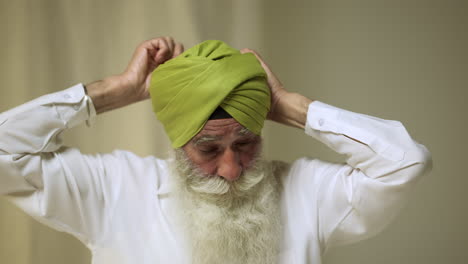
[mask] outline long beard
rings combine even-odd
[[[243,263],[267,264],[276,263],[279,250],[279,243],[281,231],[279,201],[279,185],[266,162],[257,162],[249,169],[243,173],[239,179],[233,182],[229,182],[220,177],[204,174],[189,161],[184,151],[179,149],[176,153],[176,159],[174,171],[175,176],[175,194],[181,207],[181,219],[185,230],[189,235],[192,248],[192,263],[197,264],[225,263],[232,264]]]

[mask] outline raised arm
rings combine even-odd
[[[267,73],[272,95],[272,107],[269,118],[279,123],[305,129],[306,133],[325,144],[333,150],[347,157],[346,164],[335,164],[313,159],[303,158],[294,163],[285,183],[286,207],[295,218],[287,221],[293,221],[297,230],[295,239],[300,241],[299,234],[307,234],[307,239],[315,239],[319,241],[322,253],[330,247],[350,243],[370,237],[383,229],[396,215],[406,203],[413,187],[419,178],[430,170],[432,161],[428,150],[422,145],[413,140],[403,125],[399,121],[386,120],[345,110],[317,101],[313,102],[301,95],[287,92],[279,81],[260,57],[256,54]],[[243,52],[254,52],[248,49]]]
[[[91,235],[96,236],[105,231],[106,216],[116,199],[114,192],[118,190],[121,168],[129,164],[143,164],[143,160],[127,153],[118,152],[104,155],[82,155],[78,149],[63,147],[60,135],[64,131],[93,118],[94,114],[114,109],[148,98],[147,85],[151,72],[160,64],[182,52],[182,45],[174,42],[171,38],[157,38],[143,43],[138,47],[127,69],[121,74],[87,85],[88,95],[86,95],[83,85],[79,84],[62,91],[46,95],[0,114],[0,195],[4,195],[30,215],[57,229],[71,233],[87,244],[94,239]]]
[[[86,89],[94,104],[97,114],[107,111],[122,107],[130,104],[144,100],[149,98],[149,94],[148,90],[151,74],[156,67],[168,60],[177,56],[183,52],[184,48],[182,44],[174,41],[172,37],[161,37],[143,42],[137,47],[127,68],[123,73],[86,85]]]
[[[267,80],[271,90],[271,109],[268,115],[268,119],[285,125],[292,126],[297,128],[304,129],[306,122],[307,114],[309,106],[313,101],[310,99],[300,94],[289,92],[283,87],[283,85],[270,68],[264,61],[258,53],[250,49],[242,49],[240,53],[253,53],[257,58],[263,67],[267,75]]]

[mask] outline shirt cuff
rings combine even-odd
[[[386,131],[394,132],[396,128],[403,127],[400,122],[391,120],[385,120],[378,118],[341,109],[318,101],[314,101],[309,106],[307,116],[307,121],[305,127],[305,133],[329,145],[338,140],[335,136],[326,136],[330,134],[335,135],[343,135],[354,140],[355,144],[364,144],[368,146],[375,152],[388,159],[395,161],[403,160],[404,155],[404,151],[391,142],[395,139],[393,134],[386,135]]]
[[[67,128],[71,128],[76,126],[84,122],[89,126],[93,125],[96,115],[96,111],[91,99],[85,92],[84,86],[81,83],[76,85],[62,91],[55,93],[51,94],[49,100],[53,103],[46,103],[55,106],[57,113],[64,122]]]
[[[340,109],[327,104],[323,103],[319,101],[313,101],[309,106],[307,114],[307,121],[305,127],[305,133],[312,136],[314,134],[315,130],[319,131],[339,133],[340,128],[336,121],[338,120],[339,112],[340,114]]]

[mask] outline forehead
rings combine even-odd
[[[241,132],[244,128],[242,125],[233,118],[229,118],[225,119],[208,120],[201,131],[194,137],[196,138],[202,136],[223,136],[228,134]]]

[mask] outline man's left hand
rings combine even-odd
[[[245,48],[239,51],[243,54],[246,53],[251,53],[255,55],[267,74],[267,81],[271,91],[271,107],[267,117],[270,120],[283,124],[296,127],[303,129],[305,125],[308,107],[312,100],[309,99],[299,94],[289,92],[285,89],[280,81],[270,68],[264,61],[258,53],[250,49]]]

